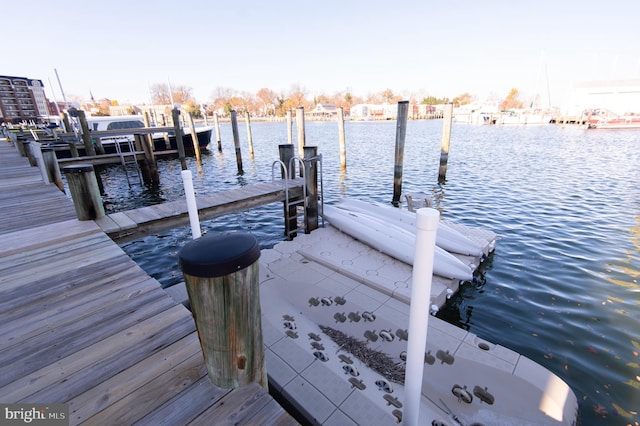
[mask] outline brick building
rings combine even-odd
[[[48,101],[45,96],[44,87],[41,80],[22,77],[0,75],[0,121],[15,124],[22,122],[37,121],[40,117],[49,115]]]

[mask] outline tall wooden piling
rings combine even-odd
[[[232,131],[233,135],[237,164],[238,172],[239,176],[243,174],[243,169],[240,142],[238,130],[237,121],[236,111],[232,110],[230,114],[231,118]]]
[[[214,113],[214,126],[216,138],[217,143],[218,151],[222,152],[221,140],[220,133],[219,118],[217,113]]]
[[[249,111],[245,111],[245,116],[247,131],[248,144],[249,148],[249,153],[252,158],[254,154],[254,152],[252,136],[251,128],[250,117]]]
[[[177,147],[182,170],[187,170],[184,145],[182,136],[182,132],[180,124],[180,110],[177,108],[172,108],[172,117]]]
[[[305,137],[305,128],[304,111],[304,107],[298,107],[296,110],[296,123],[297,131],[298,153],[302,159],[303,153],[303,148],[306,144]]]
[[[58,165],[56,156],[54,148],[41,148],[42,156],[45,168],[48,178],[50,182],[55,184],[60,190],[64,192],[64,186],[62,180],[60,169]]]
[[[22,140],[18,139],[18,143],[22,144],[24,154],[27,158],[31,167],[35,167],[37,166],[37,162],[33,152],[32,141]]]
[[[318,163],[317,146],[305,146],[303,149],[304,156],[306,196],[307,196],[305,214],[305,233],[309,233],[318,228]]]
[[[283,201],[283,207],[285,220],[284,235],[290,239],[295,237],[298,233],[291,232],[297,228],[297,209],[296,202],[300,199],[290,199],[289,201],[294,203],[287,206],[287,201]],[[286,176],[284,170],[281,171],[281,178],[293,178],[295,174],[295,163],[291,162],[291,160],[295,155],[295,149],[293,144],[281,144],[279,147],[279,158],[286,168]]]
[[[190,131],[193,147],[196,157],[197,162],[200,163],[201,161],[201,155],[199,143],[195,126],[192,114],[188,112],[188,120]]]
[[[287,128],[288,144],[293,144],[293,137],[292,126],[293,128],[292,112],[291,110],[287,110],[286,116],[287,124]]]
[[[345,138],[344,117],[343,108],[339,106],[337,115],[339,134],[340,158],[340,165],[342,169],[346,168],[346,147]]]
[[[90,156],[96,155],[96,150],[95,150],[91,139],[90,132],[86,118],[86,113],[82,110],[76,110],[77,116],[79,120],[81,128],[82,134],[82,139],[84,144],[85,150],[85,155]],[[102,150],[101,154],[104,154],[104,150]]]
[[[62,171],[65,175],[74,205],[77,216],[79,220],[93,220],[103,217],[105,213],[96,176],[93,165],[89,164],[76,164],[63,167]]]
[[[160,180],[155,155],[153,151],[153,141],[146,137],[148,135],[138,134],[134,134],[136,150],[142,150],[144,153],[144,160],[139,161],[144,182],[154,184],[159,184]]]
[[[409,101],[400,101],[398,103],[396,132],[395,147],[394,164],[394,183],[392,203],[397,206],[401,197],[402,189],[403,167],[403,161],[406,132],[409,105]]]
[[[441,144],[441,154],[440,159],[438,181],[443,182],[446,177],[448,158],[450,143],[451,131],[453,108],[453,103],[447,103],[444,109],[443,132]]]
[[[184,276],[190,303],[210,380],[217,386],[224,388],[236,388],[255,382],[267,389],[268,383],[262,334],[259,283],[259,265],[260,249],[255,236],[245,232],[213,232],[187,243],[179,252],[179,264]]]
[[[71,132],[73,131],[71,126],[70,124],[69,117],[68,113],[62,113],[60,114],[61,116],[62,122],[64,129],[65,132]]]

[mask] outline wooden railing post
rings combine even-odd
[[[103,217],[105,213],[94,168],[92,164],[78,164],[74,165],[66,166],[62,169],[65,175],[72,198],[77,216],[79,220],[93,220]]]
[[[259,265],[260,249],[256,238],[248,232],[211,232],[203,236],[189,242],[178,252],[179,264],[184,276],[190,303],[210,380],[217,386],[225,388],[234,388],[256,382],[266,389],[268,385],[262,333],[259,285]]]
[[[279,147],[279,159],[285,166],[288,179],[295,179],[295,163],[291,163],[291,159],[295,156],[295,149],[293,144],[281,144]],[[297,208],[295,203],[291,204],[287,207],[287,200],[283,201],[283,206],[285,222],[285,228],[284,235],[290,238],[294,238],[298,234],[290,232],[297,228],[297,221],[296,212]],[[293,199],[289,194],[290,198],[289,202],[299,200],[299,198]],[[281,173],[283,179],[285,176],[284,169]]]
[[[408,113],[409,101],[400,101],[398,104],[397,116],[396,135],[395,145],[394,168],[394,179],[392,203],[395,205],[399,204],[402,190],[403,168],[403,161]]]
[[[304,154],[304,161],[305,171],[304,171],[306,191],[307,201],[306,199],[305,222],[305,233],[309,233],[318,228],[318,171],[317,146],[305,146],[303,150]]]
[[[236,111],[232,110],[230,113],[231,124],[235,150],[238,171],[238,175],[243,175],[243,168],[241,150],[238,129]]]
[[[62,181],[60,169],[58,165],[56,156],[54,148],[41,148],[44,165],[48,178],[50,182],[55,184],[61,191],[64,191],[64,186]]]
[[[182,170],[187,170],[185,151],[182,134],[182,129],[180,123],[180,111],[176,106],[172,110],[172,117],[176,141],[177,148]]]
[[[439,169],[438,182],[443,183],[446,178],[451,132],[452,119],[453,107],[453,103],[447,103],[444,110],[443,131],[442,139],[441,144],[441,154],[440,158]]]

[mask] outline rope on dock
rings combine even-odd
[[[325,334],[340,347],[339,350],[343,350],[349,353],[361,361],[369,368],[381,375],[389,381],[400,384],[404,384],[405,374],[405,365],[402,363],[397,363],[385,353],[374,350],[368,347],[366,342],[354,338],[336,329],[326,326],[319,325],[320,329]]]

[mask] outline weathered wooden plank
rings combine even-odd
[[[47,309],[68,309],[69,302],[83,303],[87,299],[101,296],[94,294],[104,290],[114,292],[126,287],[135,285],[139,282],[146,282],[148,286],[160,287],[159,283],[149,277],[137,266],[129,266],[134,263],[128,258],[114,257],[103,262],[98,265],[89,265],[65,271],[56,270],[45,280],[40,280],[15,287],[10,291],[0,291],[0,320],[7,321],[16,316],[27,317],[32,313]]]
[[[60,328],[77,323],[101,311],[116,308],[124,308],[127,304],[143,302],[140,298],[150,293],[151,297],[162,298],[163,294],[157,291],[158,284],[155,280],[148,278],[135,284],[124,280],[117,281],[118,287],[100,286],[93,291],[84,291],[79,294],[62,294],[62,303],[47,303],[50,299],[46,297],[46,303],[40,303],[39,309],[32,309],[30,304],[22,305],[31,309],[17,309],[13,315],[3,315],[1,319],[5,322],[13,321],[18,326],[0,329],[0,347],[2,351],[11,350],[12,345],[19,345],[26,341],[51,330],[54,326]]]
[[[267,404],[258,411],[255,415],[251,417],[250,422],[251,424],[260,425],[272,425],[285,426],[289,425],[292,426],[300,424],[292,418],[289,414],[285,412],[279,404],[275,400],[271,399]]]
[[[9,402],[26,401],[41,401],[64,402],[95,386],[190,333],[195,331],[194,321],[184,306],[176,305],[162,313],[112,335],[66,357],[58,360],[26,376],[23,376],[0,388],[0,400]]]
[[[42,247],[46,247],[50,244],[58,242],[62,242],[94,233],[98,233],[102,230],[91,221],[81,221],[75,220],[71,220],[31,227],[26,229],[3,234],[2,237],[3,244],[0,245],[0,257],[8,256],[17,252],[24,252]]]
[[[146,386],[138,388],[124,397],[87,420],[91,424],[118,424],[122,425],[131,424],[153,411],[155,407],[168,401],[180,392],[183,388],[187,387],[201,379],[207,373],[203,365],[201,353],[197,353],[190,357],[180,364],[151,380]]]
[[[139,426],[146,425],[152,426],[161,425],[185,425],[194,419],[209,407],[231,392],[231,389],[220,388],[213,385],[206,374],[203,377],[193,384],[187,387],[181,392],[149,414],[137,421],[135,425]]]
[[[46,332],[24,340],[17,345],[0,352],[0,387],[23,376],[27,375],[46,366],[50,359],[60,359],[82,350],[101,340],[134,326],[140,322],[161,314],[175,305],[170,297],[158,298],[152,293],[145,293],[140,296],[140,304],[110,303],[106,305],[106,309],[91,313],[74,322],[72,317],[63,320],[67,325],[63,327],[57,324]]]
[[[207,426],[212,424],[223,425],[254,424],[252,420],[255,415],[272,400],[268,393],[256,383],[251,384],[235,389],[205,411],[192,421],[189,425],[197,426],[198,425]]]
[[[15,266],[4,268],[3,276],[0,276],[0,287],[5,291],[12,289],[30,282],[48,279],[51,270],[55,269],[60,271],[69,270],[89,264],[98,264],[110,258],[121,256],[120,249],[116,246],[110,245],[106,242],[102,242],[100,247],[94,246],[95,250],[87,251],[80,248],[69,252],[62,256],[43,259],[28,263],[28,269],[24,267],[27,263],[23,262]]]
[[[149,382],[170,370],[184,368],[183,362],[190,357],[197,356],[201,351],[196,333],[192,333],[135,364],[130,368],[121,372],[116,375],[68,401],[69,407],[70,422],[74,424],[81,423],[141,388],[149,386]],[[178,411],[186,410],[190,404],[198,402],[187,399]],[[158,418],[161,420],[172,413],[165,412]],[[200,396],[191,394],[191,399]],[[180,424],[180,422],[164,423],[167,424]],[[165,389],[158,389],[161,393]],[[162,424],[159,420],[156,424]]]

